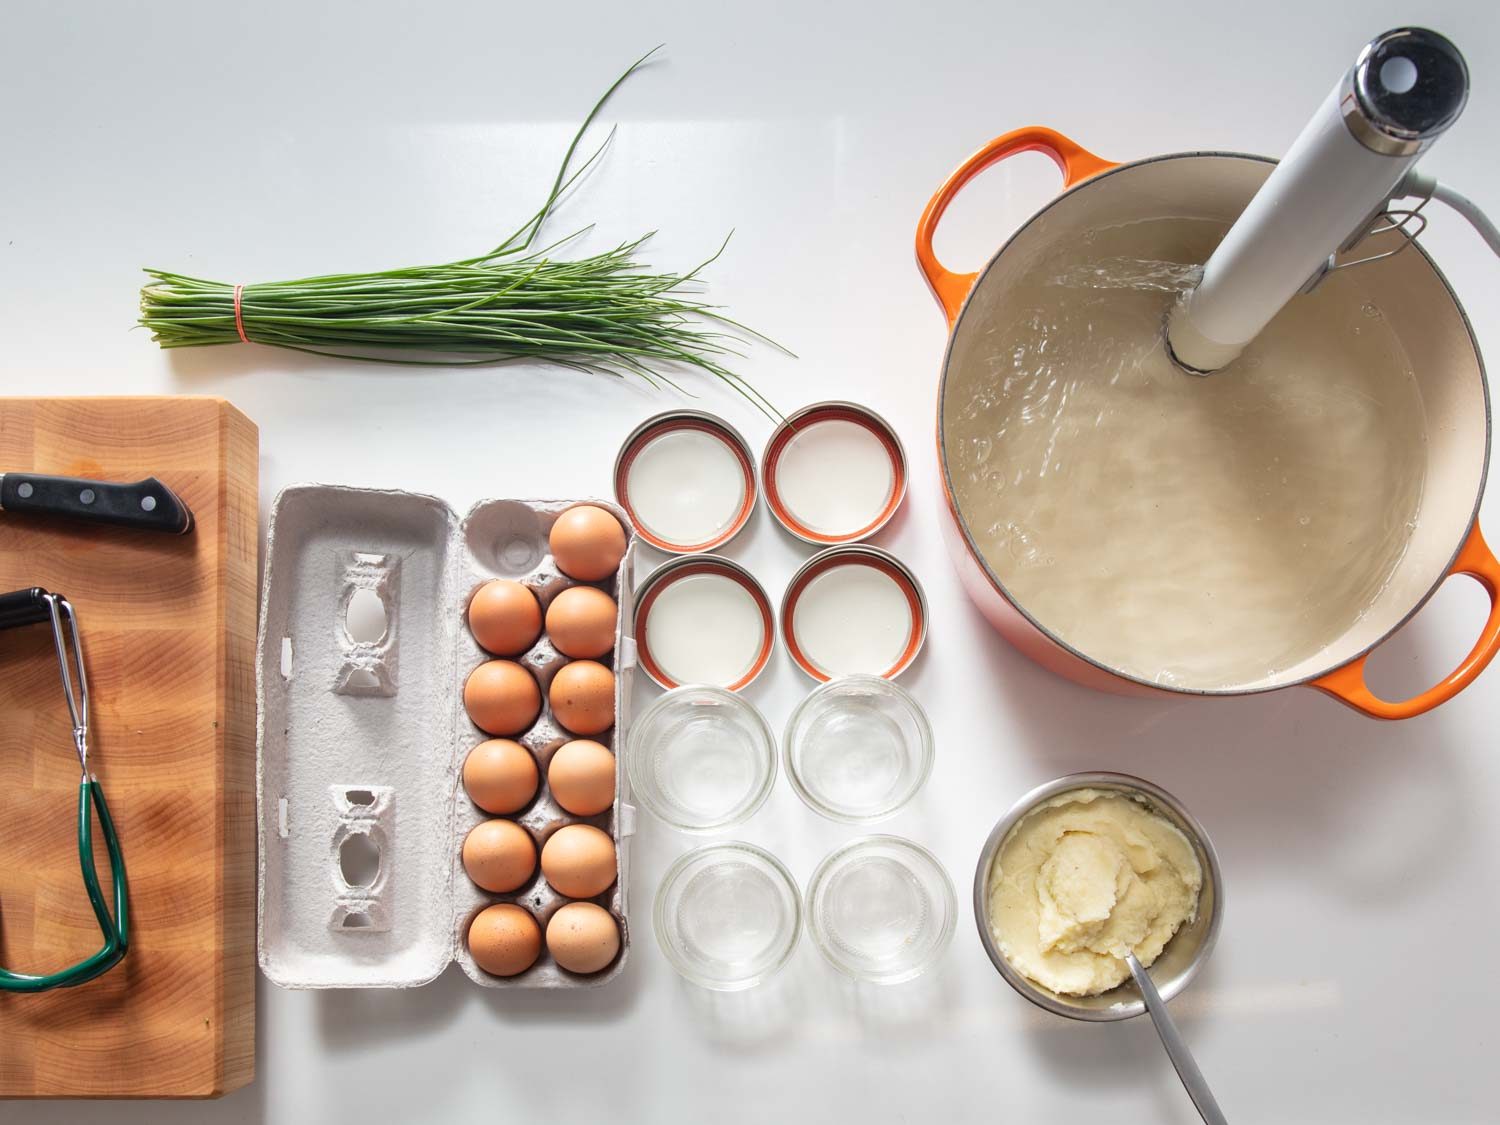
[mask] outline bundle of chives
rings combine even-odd
[[[559,260],[550,255],[577,235],[533,251],[538,233],[562,196],[607,148],[608,139],[575,171],[570,171],[579,142],[613,92],[655,52],[633,63],[598,100],[572,139],[547,198],[536,214],[500,245],[486,254],[443,264],[243,285],[209,281],[158,269],[144,270],[151,280],[141,291],[141,323],[163,349],[250,342],[345,358],[415,365],[481,364],[529,358],[618,375],[637,374],[652,383],[675,385],[659,365],[688,365],[722,379],[766,410],[769,405],[726,365],[737,336],[756,335],[723,315],[717,307],[684,294],[718,254],[684,274],[653,273],[635,257],[649,235],[583,259]]]

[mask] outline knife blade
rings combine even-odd
[[[62,517],[109,525],[182,535],[191,531],[194,523],[191,511],[171,489],[153,476],[131,483],[122,483],[14,472],[0,474],[0,511]]]

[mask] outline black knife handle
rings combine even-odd
[[[0,595],[0,630],[40,623],[49,620],[50,610],[45,599],[47,591],[39,586]]]
[[[171,490],[153,476],[129,484],[22,473],[6,472],[0,480],[0,508],[7,512],[60,516],[119,526],[185,535],[194,526],[191,512]]]

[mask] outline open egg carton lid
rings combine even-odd
[[[569,988],[599,985],[619,974],[631,945],[626,900],[629,846],[635,822],[620,769],[613,808],[597,817],[578,818],[559,808],[543,784],[536,800],[513,817],[541,844],[557,827],[582,821],[603,829],[616,843],[617,879],[596,901],[620,924],[621,951],[609,968],[586,976],[564,971],[544,951],[534,966],[513,978],[494,977],[475,966],[464,940],[470,918],[487,904],[514,901],[533,913],[542,927],[565,900],[537,872],[532,882],[507,895],[491,895],[470,883],[459,859],[467,831],[487,816],[469,801],[460,778],[467,751],[488,737],[469,721],[461,698],[467,672],[490,657],[470,637],[463,618],[472,589],[491,578],[511,578],[531,588],[544,607],[574,580],[560,573],[548,552],[548,532],[559,514],[583,501],[613,512],[631,537],[621,568],[601,586],[620,604],[614,651],[616,724],[601,740],[616,752],[627,720],[636,652],[623,628],[633,617],[630,581],[635,545],[630,523],[616,505],[600,501],[481,500],[462,520],[438,498],[409,492],[315,485],[288,486],[274,501],[269,528],[257,656],[258,943],[260,968],[273,983],[289,988],[412,987],[429,983],[455,959],[471,979],[486,987]],[[556,723],[545,700],[552,675],[567,661],[544,636],[516,660],[538,677],[545,705],[535,725],[515,739],[532,751],[544,776],[552,753],[572,736]]]

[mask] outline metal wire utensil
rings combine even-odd
[[[81,769],[77,817],[79,863],[87,895],[104,939],[104,946],[96,953],[70,967],[43,976],[0,970],[0,991],[40,992],[87,983],[122,961],[128,949],[128,917],[126,872],[118,839],[99,781],[89,772],[88,755],[89,696],[87,678],[76,615],[66,597],[35,587],[0,595],[0,630],[50,622],[63,690],[71,719],[73,740]],[[102,891],[95,865],[92,836],[93,813],[97,815],[110,860],[113,897],[113,913]],[[67,654],[71,642],[72,662]]]

